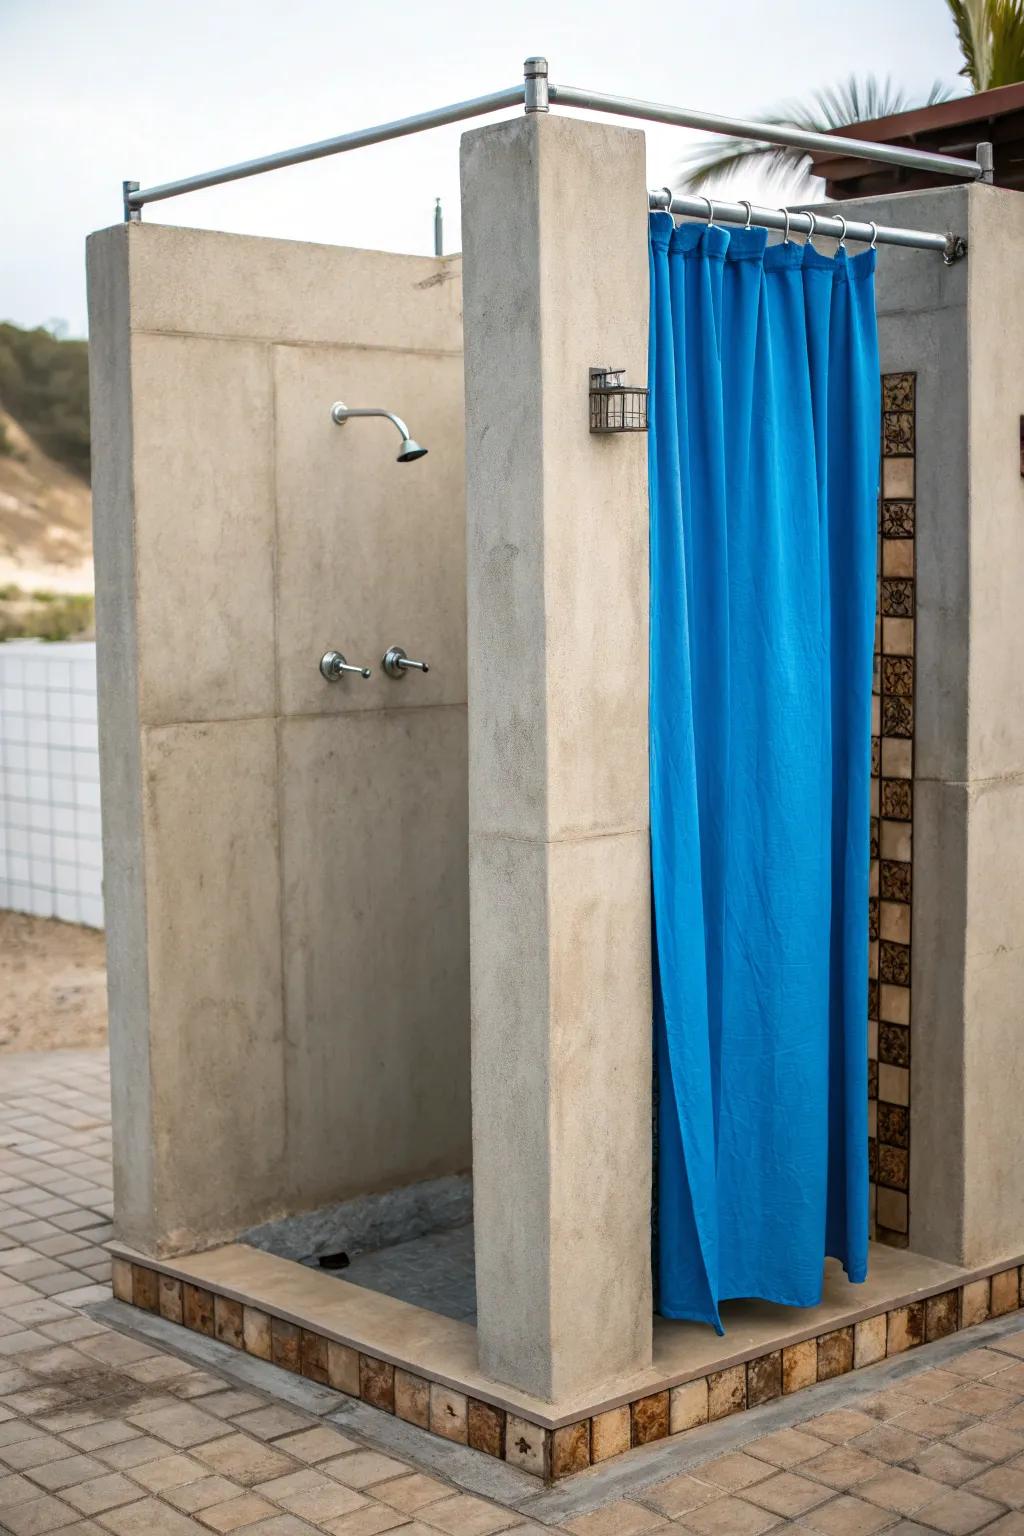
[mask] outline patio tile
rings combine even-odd
[[[326,1427],[315,1427],[274,1441],[274,1448],[284,1452],[307,1464],[313,1464],[358,1448],[356,1443],[339,1431]]]
[[[207,1476],[210,1469],[193,1458],[183,1454],[174,1454],[162,1456],[131,1469],[133,1479],[151,1492],[158,1493]]]
[[[850,1442],[851,1447],[889,1463],[903,1462],[910,1457],[923,1451],[930,1442],[925,1438],[901,1427],[899,1420],[883,1425],[874,1422],[869,1431]]]
[[[61,1496],[83,1514],[92,1515],[138,1499],[140,1494],[139,1486],[119,1473],[109,1473],[65,1490]]]
[[[915,1405],[915,1400],[897,1389],[888,1389],[869,1399],[862,1399],[859,1404],[859,1410],[881,1421],[888,1421],[912,1409]]]
[[[655,1530],[668,1530],[661,1516],[628,1500],[621,1500],[587,1514],[575,1517],[564,1522],[565,1529],[574,1536],[646,1536],[647,1532]],[[349,1536],[349,1532],[339,1533],[335,1531],[333,1536]]]
[[[420,1516],[431,1528],[451,1536],[492,1536],[522,1523],[522,1518],[517,1511],[502,1507],[471,1495],[459,1493],[429,1506]]]
[[[294,1409],[281,1405],[269,1405],[248,1413],[242,1414],[234,1420],[236,1428],[263,1439],[272,1439],[300,1430],[315,1427],[315,1421]]]
[[[955,1375],[972,1379],[981,1379],[1002,1367],[1005,1363],[1001,1358],[999,1351],[985,1347],[981,1347],[969,1351],[946,1362],[944,1369]]]
[[[746,1448],[747,1453],[781,1468],[786,1468],[803,1463],[830,1449],[828,1442],[805,1430],[792,1428],[775,1432],[749,1444]]]
[[[941,1407],[955,1411],[961,1411],[978,1418],[990,1417],[1014,1407],[1020,1400],[1021,1395],[992,1386],[988,1380],[961,1387],[942,1400]]]
[[[272,1446],[239,1433],[232,1433],[195,1448],[195,1455],[216,1471],[246,1486],[264,1482],[272,1478],[282,1476],[297,1466],[294,1460]],[[225,1426],[219,1423],[218,1428],[223,1431]]]
[[[148,1433],[179,1449],[189,1449],[226,1434],[226,1426],[219,1420],[186,1402],[153,1411],[128,1415],[129,1421]]]
[[[970,1491],[1015,1509],[1024,1509],[1024,1470],[1013,1466],[997,1466],[989,1469],[965,1485]]]
[[[946,1399],[936,1403],[918,1403],[899,1415],[898,1422],[901,1427],[930,1438],[947,1438],[970,1423],[973,1416],[964,1411],[957,1411],[946,1407]]]
[[[405,1516],[383,1505],[372,1505],[336,1520],[327,1521],[323,1529],[331,1536],[377,1536],[381,1533],[393,1531],[400,1526],[407,1536],[411,1529]],[[623,1536],[630,1536],[629,1531],[624,1531]]]
[[[126,1505],[98,1516],[98,1523],[117,1536],[195,1536],[195,1527],[189,1517],[152,1498],[145,1498],[135,1503]]]
[[[95,1448],[94,1455],[115,1470],[128,1470],[167,1455],[170,1449],[167,1444],[147,1435],[139,1434],[132,1439],[104,1447]]]
[[[0,1475],[0,1511],[19,1503],[39,1496],[39,1488],[22,1475],[14,1473],[9,1475]]]
[[[87,1456],[74,1454],[31,1468],[29,1475],[49,1492],[58,1491],[103,1475],[106,1469],[99,1461]]]
[[[919,1402],[933,1401],[945,1398],[951,1392],[963,1385],[963,1377],[941,1368],[924,1371],[900,1383],[900,1393]]]
[[[217,1475],[211,1475],[164,1490],[162,1497],[185,1513],[193,1514],[209,1506],[229,1501],[242,1495],[243,1491],[239,1486]]]
[[[678,1523],[698,1536],[760,1536],[778,1523],[776,1516],[738,1497],[726,1495],[684,1516]]]
[[[637,1496],[661,1514],[675,1519],[719,1497],[721,1489],[690,1474],[683,1474],[645,1490]]]
[[[887,1470],[884,1463],[853,1448],[847,1446],[831,1448],[823,1454],[802,1464],[801,1471],[805,1475],[839,1491],[845,1491]]]
[[[122,1420],[116,1419],[103,1419],[81,1427],[62,1431],[64,1437],[80,1450],[89,1452],[139,1437],[139,1430]]]
[[[4,1524],[14,1536],[41,1536],[70,1524],[78,1518],[78,1512],[63,1501],[48,1495],[44,1495],[38,1498],[18,1504],[4,1511]]]
[[[733,1452],[701,1464],[693,1469],[694,1476],[727,1492],[736,1492],[770,1476],[771,1465],[743,1452]]]
[[[74,1448],[69,1446],[54,1436],[43,1434],[37,1434],[30,1438],[19,1440],[0,1449],[0,1459],[14,1470],[23,1470],[52,1463],[64,1458],[69,1458],[75,1455]]]
[[[368,1502],[364,1496],[336,1482],[322,1482],[319,1487],[279,1499],[280,1504],[291,1513],[318,1525],[365,1506]]]
[[[425,1474],[413,1473],[384,1483],[374,1485],[373,1497],[400,1511],[411,1514],[420,1510],[426,1505],[439,1500],[452,1492],[451,1486]]]
[[[906,1468],[949,1485],[956,1486],[987,1469],[988,1462],[980,1456],[969,1454],[953,1445],[942,1442],[932,1442],[918,1454],[910,1457],[904,1463]]]
[[[841,1409],[833,1410],[816,1418],[806,1421],[805,1427],[807,1431],[833,1444],[839,1444],[852,1440],[857,1436],[877,1427],[877,1419],[854,1409]]]
[[[1004,1512],[1003,1506],[962,1489],[952,1489],[917,1510],[917,1516],[927,1526],[951,1536],[966,1536],[986,1526],[997,1516]]]
[[[258,1522],[247,1529],[246,1536],[320,1536],[315,1528],[295,1515],[278,1513]],[[410,1536],[411,1527],[406,1527],[406,1536]]]
[[[746,1490],[746,1499],[777,1515],[791,1518],[803,1515],[832,1496],[830,1489],[792,1472],[780,1472]]]
[[[294,1497],[329,1486],[332,1480],[321,1472],[311,1468],[301,1468],[258,1484],[255,1489],[260,1495],[286,1507]]]
[[[406,1469],[402,1463],[381,1453],[373,1451],[360,1451],[320,1465],[319,1469],[349,1487],[359,1489],[393,1478]]]
[[[1024,1451],[1024,1434],[997,1423],[974,1423],[948,1438],[950,1445],[971,1455],[982,1457],[992,1462],[1005,1460]]]
[[[801,1524],[809,1530],[822,1533],[826,1536],[869,1536],[891,1525],[892,1514],[849,1494],[842,1494],[804,1515]]]
[[[888,1467],[885,1471],[858,1486],[858,1495],[866,1500],[898,1513],[908,1515],[920,1509],[923,1504],[937,1498],[948,1491],[943,1485],[930,1478],[898,1468]]]
[[[198,1512],[198,1519],[213,1530],[224,1535],[274,1514],[273,1506],[257,1495],[248,1493],[241,1496],[207,1508]]]

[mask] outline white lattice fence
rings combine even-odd
[[[100,927],[104,926],[95,653],[94,643],[7,642],[0,645],[0,907]]]

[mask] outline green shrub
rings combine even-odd
[[[31,638],[46,641],[61,641],[80,638],[92,632],[94,618],[94,600],[91,594],[24,593],[16,586],[0,587],[0,641]]]
[[[88,480],[90,467],[87,341],[61,339],[45,328],[26,330],[9,323],[0,323],[0,404],[52,458]],[[0,453],[12,451],[8,438],[6,450],[0,446]]]

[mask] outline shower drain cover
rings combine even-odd
[[[351,1261],[347,1252],[340,1251],[335,1253],[323,1254],[318,1257],[320,1267],[331,1270],[338,1270],[349,1267]]]

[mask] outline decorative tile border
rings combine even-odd
[[[551,1482],[648,1443],[675,1436],[928,1343],[1024,1305],[1024,1269],[1019,1263],[793,1344],[552,1429],[251,1306],[114,1255],[111,1287],[115,1298],[338,1391],[450,1441],[470,1447]]]
[[[916,376],[913,372],[882,375],[882,482],[878,516],[879,561],[872,737],[872,807],[869,918],[869,1152],[872,1237],[891,1246],[906,1248],[909,1230],[911,1011],[911,939],[915,626],[916,440]]]

